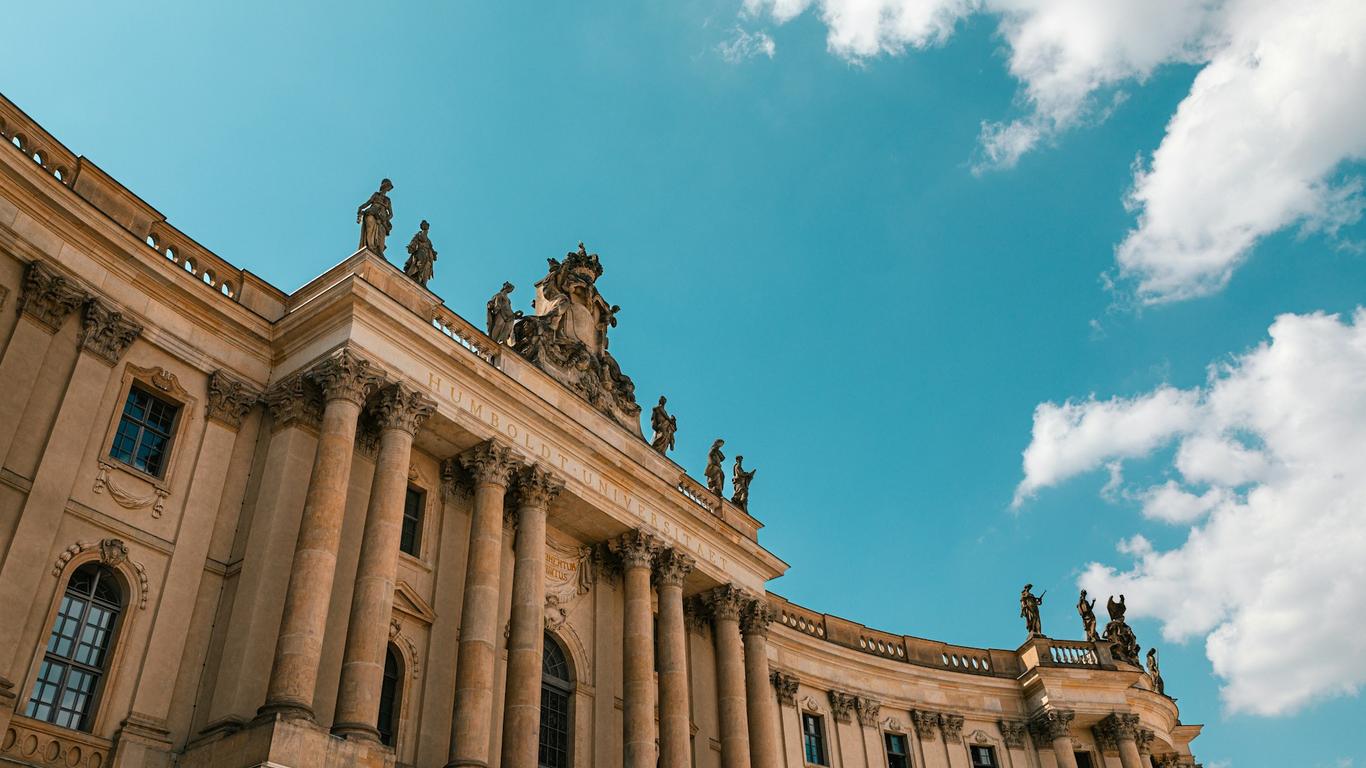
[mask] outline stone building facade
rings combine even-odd
[[[1193,764],[1189,745],[1198,733],[1141,668],[1113,658],[1108,644],[1033,637],[1016,650],[978,649],[882,632],[790,603],[764,587],[788,566],[758,544],[759,521],[693,479],[640,435],[632,385],[605,349],[609,315],[573,310],[498,344],[388,262],[364,247],[291,294],[209,252],[84,157],[77,156],[0,97],[0,631],[0,764],[50,766],[577,766],[773,768],[817,765],[946,768],[1157,768]],[[538,294],[596,301],[597,258],[580,251],[553,265]],[[566,348],[545,335],[573,325],[603,334]]]

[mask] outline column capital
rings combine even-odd
[[[768,635],[770,625],[775,617],[774,610],[765,597],[758,597],[750,600],[742,608],[740,617],[742,634],[759,634],[764,636]]]
[[[1138,728],[1136,734],[1136,743],[1140,754],[1150,754],[1151,750],[1151,745],[1155,738],[1155,734],[1153,730],[1144,728]]]
[[[399,381],[381,389],[372,408],[379,430],[399,429],[413,436],[435,410],[435,402],[428,396]]]
[[[310,368],[306,375],[322,389],[324,400],[344,399],[357,405],[363,405],[368,397],[383,384],[383,371],[368,360],[358,355],[348,347],[342,347]]]
[[[942,713],[940,720],[940,729],[944,741],[951,743],[961,741],[961,732],[965,722],[964,716],[956,714],[946,713]]]
[[[696,567],[694,558],[674,548],[662,549],[655,561],[655,575],[658,586],[681,586],[689,573]]]
[[[770,681],[775,689],[779,703],[794,706],[796,705],[796,696],[799,686],[799,679],[793,675],[777,670],[771,670],[770,675]]]
[[[273,428],[297,425],[304,426],[316,430],[321,423],[323,404],[316,387],[301,373],[296,373],[278,382],[266,391],[264,398],[272,419]]]
[[[740,588],[732,584],[725,584],[712,589],[704,594],[704,600],[712,615],[714,621],[725,620],[738,621],[746,602],[751,599],[750,595]]]
[[[88,351],[111,366],[117,363],[127,349],[142,331],[142,326],[102,299],[92,297],[86,302],[83,317],[83,328],[80,339],[81,347],[84,351]]]
[[[917,734],[921,740],[928,740],[937,736],[941,720],[940,713],[921,710],[910,710],[911,722]]]
[[[70,280],[40,261],[33,261],[26,269],[17,305],[20,312],[28,316],[52,332],[59,330],[66,318],[86,301],[87,295],[74,281]]]
[[[860,696],[856,696],[854,702],[854,708],[861,725],[868,727],[877,727],[880,714],[881,701],[876,700]]]
[[[1139,729],[1139,716],[1135,714],[1115,712],[1101,720],[1092,728],[1097,741],[1102,747],[1103,751],[1119,751],[1119,740],[1137,740],[1137,733]]]
[[[471,473],[476,485],[491,484],[506,487],[514,470],[522,464],[511,447],[490,439],[473,447],[459,456],[462,466]]]
[[[660,548],[659,542],[651,535],[639,530],[631,530],[614,539],[609,542],[609,548],[620,560],[624,569],[637,568],[650,568]]]
[[[238,429],[246,415],[261,399],[261,393],[243,381],[220,369],[210,375],[208,383],[208,396],[206,404],[206,413],[208,420],[218,422],[234,430]]]
[[[1025,738],[1027,727],[1025,722],[1020,721],[998,720],[998,726],[1004,743],[1007,748],[1014,749],[1021,749],[1025,747]]]
[[[1030,719],[1030,730],[1039,740],[1049,742],[1069,735],[1071,724],[1075,717],[1075,712],[1070,710],[1049,709],[1037,714]]]
[[[530,506],[546,510],[553,499],[565,488],[565,482],[550,469],[538,463],[523,466],[516,474],[516,491],[518,503],[523,506]]]

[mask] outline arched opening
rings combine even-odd
[[[63,728],[90,731],[96,701],[112,649],[114,631],[123,607],[123,593],[116,575],[111,569],[96,563],[88,563],[75,569],[68,582],[52,626],[42,662],[24,713],[26,717],[51,723]]]
[[[399,698],[402,692],[401,676],[402,662],[396,647],[391,643],[387,647],[380,694],[377,729],[379,732],[381,743],[391,747],[395,746],[400,713]]]
[[[569,760],[571,699],[572,685],[570,668],[565,651],[555,639],[547,634],[544,641],[541,707],[538,764],[541,768],[569,768]]]

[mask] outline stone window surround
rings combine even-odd
[[[130,363],[125,363],[118,394],[113,402],[107,428],[96,461],[119,470],[149,483],[161,492],[168,493],[172,485],[187,430],[192,422],[196,401],[180,384],[175,375],[159,367],[144,368]],[[170,435],[164,470],[161,476],[151,475],[117,459],[111,453],[114,440],[122,418],[124,406],[135,383],[153,395],[176,406],[177,411]]]

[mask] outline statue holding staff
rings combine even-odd
[[[1043,636],[1041,628],[1041,621],[1039,608],[1044,599],[1046,591],[1038,596],[1032,594],[1032,584],[1026,584],[1022,590],[1020,598],[1021,611],[1020,616],[1025,619],[1026,626],[1030,637]]]
[[[742,467],[743,456],[737,455],[733,466],[732,481],[733,491],[732,502],[741,509],[747,511],[748,496],[750,484],[758,469],[746,470]]]
[[[363,204],[358,208],[357,223],[361,225],[361,231],[359,248],[369,250],[379,256],[384,256],[387,236],[391,233],[393,212],[391,203],[387,193],[394,188],[392,182],[387,178],[382,180],[379,189]]]
[[[1096,628],[1096,618],[1094,612],[1095,599],[1087,600],[1087,590],[1081,589],[1077,609],[1082,620],[1086,641],[1095,642],[1101,640]]]

